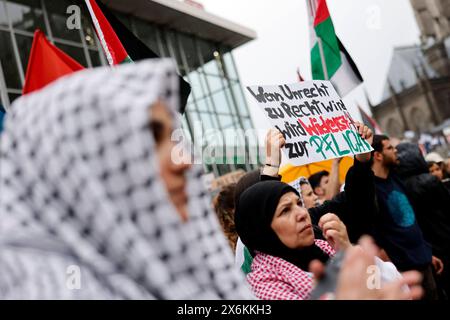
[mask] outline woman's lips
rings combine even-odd
[[[312,225],[310,224],[308,224],[304,226],[300,231],[300,233],[301,233],[309,229],[312,229]]]

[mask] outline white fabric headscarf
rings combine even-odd
[[[169,108],[178,128],[180,122],[176,111],[178,104],[178,78],[171,60],[159,59],[111,68],[90,69],[63,78],[39,91],[22,97],[15,102],[7,118],[0,149],[0,299],[241,299],[252,298],[243,275],[233,265],[233,256],[211,207],[210,200],[202,184],[200,168],[194,167],[188,171],[189,221],[183,223],[170,200],[160,174],[154,139],[149,129],[149,109],[160,98]]]

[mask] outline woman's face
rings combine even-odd
[[[272,220],[271,227],[285,246],[292,249],[298,249],[312,245],[314,242],[314,235],[310,217],[308,211],[303,207],[301,207],[301,199],[293,192],[288,192],[281,197]]]
[[[308,209],[315,207],[318,203],[318,196],[314,193],[310,184],[301,184],[301,192],[305,208]]]
[[[443,178],[443,172],[440,166],[436,163],[434,163],[429,169],[430,174],[436,177],[440,180],[444,179]]]
[[[179,161],[183,159],[173,159],[173,155],[172,151],[175,146],[175,142],[171,140],[171,136],[173,129],[173,121],[171,115],[162,102],[157,102],[150,110],[151,114],[150,121],[150,128],[153,134],[155,140],[159,163],[161,176],[166,186],[170,199],[173,203],[181,217],[183,221],[187,221],[188,217],[187,207],[188,199],[186,192],[186,180],[185,173],[191,166],[185,161]]]

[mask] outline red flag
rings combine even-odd
[[[42,88],[48,84],[61,77],[68,74],[84,69],[84,67],[61,50],[49,42],[41,30],[37,29],[35,32],[30,55],[26,75],[25,84],[23,88],[23,95]]]

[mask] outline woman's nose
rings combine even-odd
[[[297,213],[296,217],[297,221],[301,221],[305,219],[308,214],[308,212],[305,208],[299,207]]]

